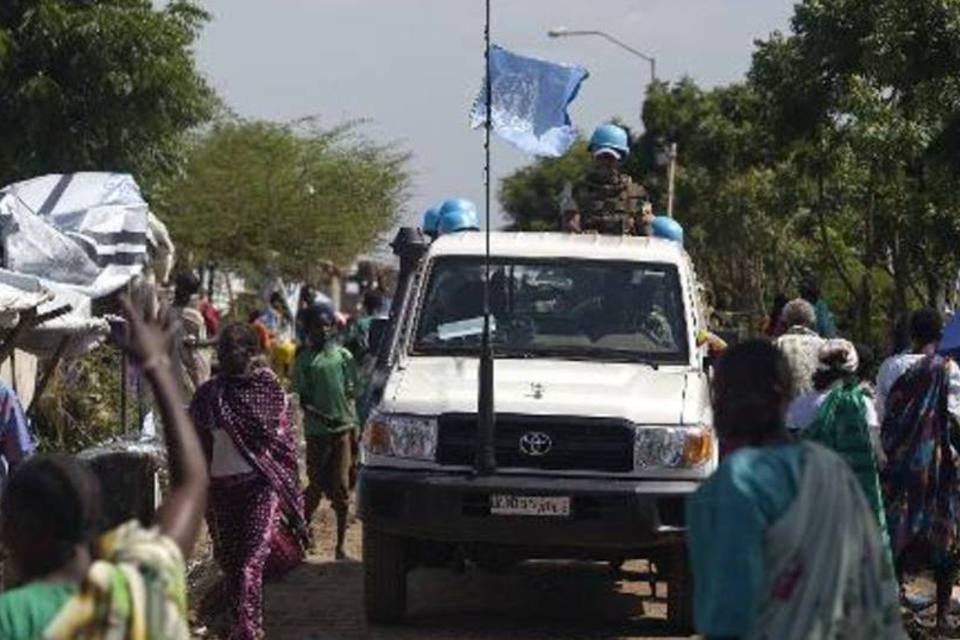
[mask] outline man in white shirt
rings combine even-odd
[[[910,351],[891,356],[883,362],[878,373],[876,405],[878,415],[881,421],[884,419],[887,399],[896,381],[913,366],[925,357],[935,353],[942,335],[943,321],[940,315],[933,309],[924,309],[916,312],[911,316],[910,327],[912,346]],[[948,411],[960,420],[960,369],[955,362],[951,361],[948,366]]]

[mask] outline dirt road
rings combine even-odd
[[[483,640],[502,637],[521,640],[574,638],[631,639],[672,637],[665,632],[663,603],[652,601],[648,585],[629,579],[632,572],[645,568],[639,563],[628,565],[626,575],[615,575],[603,564],[567,563],[533,563],[499,576],[473,568],[461,574],[437,570],[418,570],[411,574],[409,619],[404,625],[392,628],[367,627],[362,610],[362,566],[359,561],[332,562],[330,518],[322,517],[318,534],[325,543],[309,562],[267,589],[265,600],[266,637],[271,640],[429,640]],[[360,523],[350,529],[348,552],[353,558],[360,558]]]

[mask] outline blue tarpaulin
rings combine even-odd
[[[491,107],[493,131],[522,151],[536,156],[557,157],[563,155],[576,140],[577,130],[571,123],[567,108],[577,95],[581,84],[590,74],[583,67],[556,63],[519,55],[494,45],[490,52],[490,81],[493,97]],[[471,110],[471,127],[476,128],[486,125],[486,82]]]
[[[955,356],[960,355],[960,312],[955,312],[951,319],[944,328],[942,338],[938,347],[938,353]]]

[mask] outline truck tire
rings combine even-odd
[[[667,581],[667,616],[668,624],[673,632],[684,635],[691,635],[695,632],[694,625],[693,592],[693,583],[691,571],[689,567],[685,545],[681,544],[670,551],[664,560],[665,577]]]
[[[377,624],[393,624],[401,621],[405,615],[407,602],[407,572],[403,538],[378,531],[365,525],[363,532],[364,598],[365,613],[368,621]]]

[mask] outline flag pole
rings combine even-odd
[[[494,362],[490,331],[490,279],[491,267],[490,244],[491,222],[491,140],[492,118],[492,88],[490,52],[491,12],[491,0],[485,0],[485,29],[484,33],[486,73],[485,78],[486,113],[485,134],[485,247],[483,305],[483,329],[479,367],[478,412],[478,426],[475,470],[478,475],[488,475],[494,472],[496,467],[495,452],[494,373]]]

